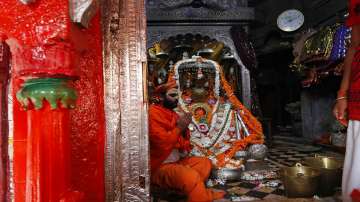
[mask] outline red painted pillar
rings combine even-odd
[[[0,116],[1,114],[0,123],[0,201],[6,201],[7,196],[8,184],[8,126],[8,118],[7,111],[8,97],[7,88],[9,76],[10,66],[9,68],[10,55],[10,51],[9,47],[5,43],[5,42],[0,40]]]
[[[81,193],[72,189],[70,182],[70,124],[69,108],[73,108],[76,97],[75,90],[68,84],[68,79],[60,78],[36,78],[34,79],[28,79],[17,94],[17,99],[27,109],[27,122],[26,169],[26,201],[33,202],[40,202],[77,201],[81,201]]]
[[[68,78],[76,77],[76,66],[75,62],[77,59],[75,47],[71,35],[71,25],[69,13],[69,0],[38,0],[27,6],[16,0],[1,0],[0,5],[1,12],[0,21],[0,32],[6,35],[12,54],[12,64],[13,70],[12,74],[14,90],[19,102],[14,102],[14,171],[15,201],[37,202],[66,201],[71,197],[76,198],[78,194],[71,186],[70,138],[69,109],[75,101],[75,91],[69,84]]]
[[[82,29],[71,23],[69,13],[69,0],[33,0],[33,4],[25,5],[18,0],[0,0],[0,33],[5,34],[12,53],[12,70],[13,92],[17,95],[19,102],[14,100],[14,170],[15,202],[30,201],[58,201],[61,196],[66,201],[72,198],[77,201],[84,195],[84,201],[95,202],[104,201],[104,124],[101,31],[99,14],[90,24],[88,29]],[[75,90],[78,95],[76,109],[72,110],[74,100],[74,96],[67,96]],[[77,79],[75,82],[68,79]]]

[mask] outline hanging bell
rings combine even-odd
[[[189,44],[185,43],[185,40],[183,39],[179,41],[177,45],[175,45],[174,50],[177,52],[191,51],[192,50],[192,46]]]
[[[224,52],[222,55],[221,60],[223,61],[228,60],[226,61],[232,60],[236,59],[235,58],[233,54],[229,51],[230,52]]]
[[[209,48],[204,48],[200,49],[197,53],[197,55],[202,57],[206,58],[210,56],[214,53],[213,49]]]
[[[159,43],[155,43],[154,48],[155,46],[155,54],[157,58],[161,59],[165,59],[169,57],[169,54],[163,50],[162,49]]]
[[[224,43],[215,41],[212,41],[209,45],[208,47],[212,49],[214,52],[211,54],[210,59],[217,61],[218,61],[218,58],[219,60],[224,47]]]

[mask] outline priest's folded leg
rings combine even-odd
[[[188,157],[174,163],[169,163],[163,164],[152,174],[151,179],[152,183],[157,185],[162,188],[170,189],[174,189],[180,192],[185,193],[188,197],[188,202],[209,202],[214,200],[223,198],[225,193],[223,192],[216,192],[212,190],[206,188],[204,183],[209,176],[211,169],[211,162],[207,158],[199,157]]]

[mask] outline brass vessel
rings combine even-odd
[[[320,180],[321,186],[320,186],[318,191],[320,196],[330,196],[334,194],[334,191],[336,187],[340,187],[341,185],[342,169],[342,163],[334,158],[324,157],[307,157],[309,158],[305,158],[304,163],[309,166],[313,168],[317,169],[321,172],[321,176]]]
[[[280,172],[282,180],[284,185],[285,191],[286,196],[291,197],[313,197],[318,189],[320,181],[320,174],[319,170],[312,168],[301,165],[303,164],[298,163],[293,167],[286,167],[282,168]]]

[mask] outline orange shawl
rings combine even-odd
[[[151,168],[152,172],[159,168],[163,161],[165,161],[170,154],[172,150],[176,148],[182,150],[190,150],[190,143],[188,137],[184,138],[180,133],[180,129],[176,127],[176,123],[178,116],[174,111],[170,110],[159,105],[151,105],[149,109],[149,127],[150,149],[150,154]]]

